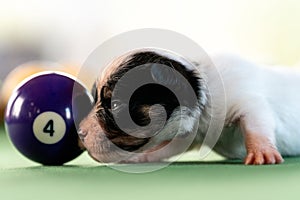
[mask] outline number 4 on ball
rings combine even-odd
[[[52,119],[51,120],[50,119],[44,128],[43,131],[45,133],[49,133],[52,138],[53,136],[55,131],[54,130],[54,123]]]

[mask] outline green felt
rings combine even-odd
[[[157,171],[151,173],[139,174],[131,174],[120,172],[95,162],[85,153],[73,161],[63,166],[53,167],[47,167],[31,162],[18,153],[8,141],[3,129],[0,130],[0,199],[23,199],[55,200],[58,199],[83,199],[87,200],[102,199],[178,199],[182,200],[189,199],[265,199],[300,199],[300,158],[285,158],[285,164],[269,166],[245,166],[239,161],[224,161],[212,154],[210,161],[192,162],[179,162]],[[219,159],[219,161],[212,161],[215,159]]]

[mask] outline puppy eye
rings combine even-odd
[[[121,107],[122,103],[118,100],[113,100],[111,103],[111,109],[113,110],[117,110]]]

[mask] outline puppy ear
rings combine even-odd
[[[96,84],[96,82],[94,82],[91,92],[94,99],[94,102],[97,102],[98,100],[98,94]]]
[[[103,86],[101,90],[101,98],[104,99],[111,99],[112,97],[112,93],[111,89],[107,86]]]
[[[171,68],[172,67],[165,66],[161,64],[152,64],[151,67],[151,73],[153,80],[159,84],[167,86],[176,86],[174,85],[180,86],[180,79],[177,74],[175,69]]]
[[[197,92],[196,90],[198,86],[198,81],[192,71],[188,72],[189,71],[179,71],[175,69],[172,67],[166,66],[159,64],[152,64],[151,67],[151,75],[154,81],[159,84],[166,87],[174,93],[178,98],[180,97],[182,101],[180,105],[190,107],[197,105]],[[194,86],[193,88],[193,84],[195,84]]]

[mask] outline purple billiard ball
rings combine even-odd
[[[79,145],[79,141],[76,127],[83,118],[90,111],[93,101],[91,96],[84,86],[68,75],[60,72],[42,72],[34,75],[23,81],[15,90],[8,103],[5,115],[5,123],[6,129],[11,140],[15,147],[26,157],[36,162],[46,165],[61,165],[79,156],[83,151]]]

